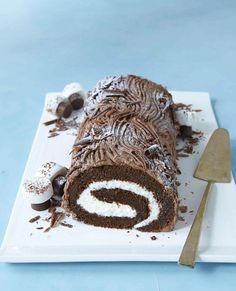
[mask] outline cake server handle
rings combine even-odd
[[[194,267],[196,258],[199,241],[201,230],[203,220],[209,193],[212,185],[213,184],[212,182],[208,182],[199,207],[196,215],[192,225],[185,243],[180,256],[178,263],[182,265],[191,266],[189,267]]]

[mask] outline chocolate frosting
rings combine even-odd
[[[67,190],[78,174],[91,168],[106,165],[127,165],[144,171],[163,185],[168,192],[176,193],[176,175],[177,171],[176,162],[176,138],[177,132],[174,123],[172,107],[173,102],[171,94],[162,86],[148,80],[132,75],[125,76],[108,77],[101,81],[99,81],[93,91],[89,92],[85,105],[85,118],[80,128],[73,148],[72,163],[68,176],[64,198],[64,206],[68,205],[69,194]]]

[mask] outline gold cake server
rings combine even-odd
[[[231,180],[231,173],[230,150],[230,141],[229,134],[227,130],[223,128],[218,128],[220,129],[215,130],[210,139],[204,151],[196,169],[194,175],[195,178],[207,181],[208,182],[199,207],[187,238],[180,256],[178,263],[187,266],[194,267],[195,263],[201,230],[202,223],[210,190],[213,183],[229,183]]]

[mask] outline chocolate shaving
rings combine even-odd
[[[176,185],[179,186],[182,184],[178,181],[176,181]]]
[[[78,122],[75,120],[79,117],[77,116],[71,120],[67,121],[63,119],[56,119],[58,120],[54,123],[55,125],[56,126],[48,131],[50,132],[48,133],[53,134],[51,133],[59,135],[59,133],[65,131],[69,129],[78,129],[80,125],[80,122]],[[51,135],[50,137],[52,137]]]
[[[179,153],[183,151],[184,151],[185,148],[183,147],[184,148],[176,149],[176,152]]]
[[[185,154],[178,154],[177,157],[189,157],[189,155]]]
[[[38,216],[36,216],[30,219],[29,222],[29,223],[33,223],[40,219],[41,218],[38,214]]]
[[[57,119],[55,119],[42,123],[46,126],[47,126],[55,123],[59,121],[58,117]]]
[[[179,209],[181,213],[186,213],[188,209],[188,207],[186,206],[181,205],[183,206],[179,206]]]
[[[57,212],[53,210],[56,208],[52,208],[51,212],[52,211],[54,211],[50,213],[52,213],[50,226],[44,230],[44,232],[48,232],[51,228],[55,228],[56,227],[60,224],[61,220],[63,220],[65,216],[65,213],[63,212]]]
[[[183,103],[176,103],[172,105],[172,108],[175,110],[180,110],[184,109],[189,110],[191,109],[192,104],[189,104],[187,105]]]
[[[56,212],[56,207],[52,206],[48,209],[49,214],[50,213],[52,213]]]
[[[189,143],[194,145],[198,143],[199,142],[199,138],[191,138],[190,140],[189,138]]]
[[[51,228],[52,227],[49,227],[45,229],[44,232],[48,232]]]
[[[184,218],[185,217],[179,216],[178,215],[178,220],[181,221],[185,221]]]
[[[202,135],[204,134],[200,131],[193,131],[193,135]]]
[[[44,220],[48,222],[50,221],[51,217],[51,216],[48,217],[44,219]]]
[[[90,144],[92,140],[92,137],[91,136],[83,138],[74,144],[74,147],[79,146],[77,145],[81,145]]]
[[[72,228],[73,228],[73,225],[72,225],[68,223],[60,222],[59,224],[65,227]]]
[[[193,152],[193,146],[191,145],[186,145],[185,149],[184,147],[184,152],[190,154],[194,153]]]
[[[156,236],[152,236],[151,238],[150,236],[151,240],[157,240],[157,237]]]
[[[50,227],[53,228],[55,228],[61,221],[62,220],[64,219],[65,215],[65,213],[63,212],[55,212],[52,214]]]
[[[54,132],[53,134],[52,132],[50,136],[47,137],[50,138],[60,135],[58,133]]]

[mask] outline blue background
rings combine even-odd
[[[236,20],[236,1],[203,1],[183,0],[177,1],[125,0],[49,1],[42,0],[38,1],[0,0],[0,100],[1,104],[0,123],[0,186],[1,192],[0,215],[0,241],[2,240],[11,211],[17,190],[39,120],[46,92],[61,90],[65,84],[74,81],[80,81],[86,89],[91,88],[98,80],[106,75],[132,73],[144,76],[165,85],[172,90],[207,91],[211,94],[219,125],[230,130],[233,154],[233,169],[236,174],[236,159],[235,155],[236,141],[235,113],[236,97],[236,40],[235,36]],[[22,264],[14,265],[1,263],[0,268],[0,289],[5,291],[12,290],[92,290],[191,290],[236,290],[236,265],[218,264],[198,264],[194,270],[178,266],[173,263],[83,263],[51,264]]]

